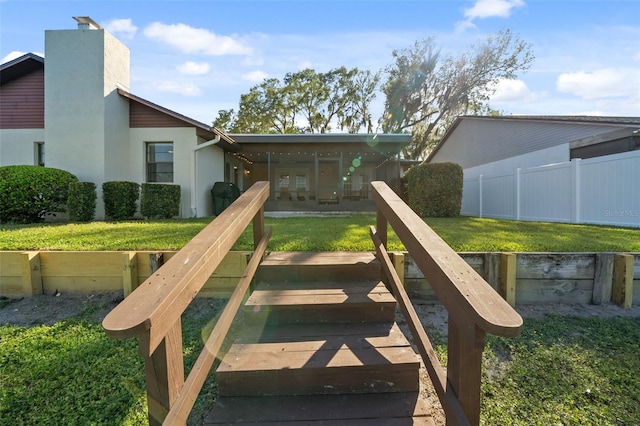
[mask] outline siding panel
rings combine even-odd
[[[194,127],[193,125],[173,117],[137,102],[131,101],[130,104],[130,128],[163,128],[170,127],[174,128],[179,127]]]
[[[44,71],[40,70],[32,73],[28,74],[21,78],[0,86],[0,128],[5,129],[17,129],[44,128]]]

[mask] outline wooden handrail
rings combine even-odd
[[[264,204],[269,196],[269,182],[257,182],[219,215],[158,270],[140,285],[105,317],[102,324],[107,334],[115,338],[139,337],[139,351],[145,360],[147,396],[150,424],[162,424],[175,403],[179,405],[172,414],[177,420],[185,418],[193,405],[194,394],[199,391],[206,376],[205,367],[210,368],[213,361],[210,354],[224,338],[228,329],[226,320],[209,340],[185,384],[182,350],[181,317],[183,313],[250,223],[253,222],[254,245],[255,251],[251,261],[234,294],[227,316],[242,297],[236,295],[248,286],[266,248],[271,231],[264,232]]]
[[[392,227],[449,313],[448,334],[447,375],[444,381],[443,371],[427,338],[417,316],[409,309],[410,301],[403,289],[394,293],[406,310],[405,317],[419,345],[421,354],[444,409],[448,424],[479,424],[480,408],[480,387],[482,360],[486,333],[513,338],[520,334],[523,322],[519,314],[474,270],[450,247],[384,182],[372,182],[373,198],[377,207],[377,228],[370,231],[391,287],[399,279],[393,268],[389,269],[385,259],[388,223]],[[457,404],[463,409],[465,418],[461,418]],[[457,399],[457,403],[452,400],[452,392]]]

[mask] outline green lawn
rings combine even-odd
[[[430,218],[425,221],[456,251],[571,252],[640,252],[640,228],[627,228],[535,222],[522,222],[481,218],[460,217],[448,219]],[[96,222],[83,224],[0,225],[0,250],[178,250],[210,222],[211,218],[197,219],[153,221],[109,222]],[[374,249],[368,234],[368,227],[375,224],[375,217],[371,215],[355,215],[346,217],[302,218],[265,218],[266,226],[272,226],[274,231],[269,248],[275,251],[370,251]],[[252,237],[248,229],[234,246],[235,250],[252,250]],[[389,245],[390,250],[402,250],[403,246],[391,231]]]

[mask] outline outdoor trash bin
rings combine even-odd
[[[240,189],[232,183],[224,182],[215,182],[211,190],[211,193],[213,205],[213,213],[217,216],[227,207],[240,196]]]

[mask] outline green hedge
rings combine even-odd
[[[126,181],[110,181],[102,184],[103,199],[104,203],[106,216],[114,220],[132,219],[136,211],[136,203],[139,198],[140,185],[138,183]]]
[[[42,222],[47,215],[52,215],[56,212],[65,212],[68,194],[69,183],[77,181],[77,177],[67,171],[58,169],[27,165],[0,166],[0,222],[31,223]]]
[[[68,205],[69,217],[71,221],[78,222],[87,222],[93,220],[95,216],[96,204],[97,196],[95,183],[91,182],[71,182],[69,186]]]
[[[427,163],[414,166],[409,169],[406,175],[408,182],[408,204],[420,217],[455,217],[459,216],[461,208],[463,180],[463,172],[460,165],[453,163]]]
[[[144,218],[171,218],[179,215],[180,210],[181,192],[180,185],[170,184],[144,183],[141,186],[141,213]]]

